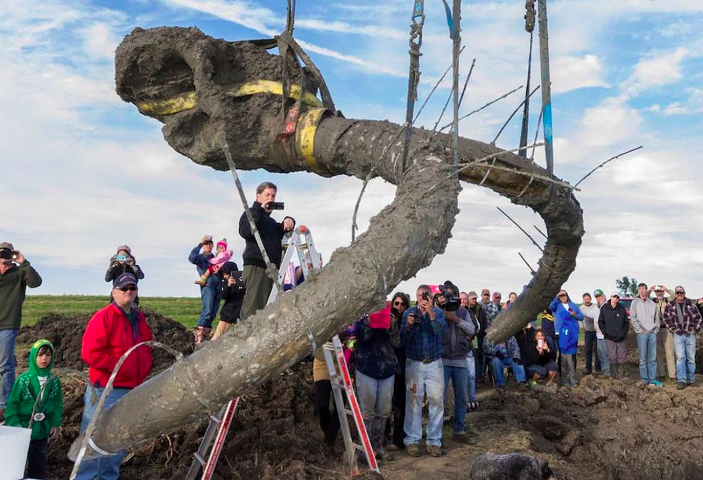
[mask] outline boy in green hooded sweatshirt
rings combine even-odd
[[[28,428],[33,417],[31,438],[27,461],[27,476],[31,478],[44,479],[46,475],[48,452],[48,440],[54,438],[60,425],[63,407],[62,388],[58,378],[50,373],[53,365],[54,347],[48,340],[39,340],[33,344],[29,358],[29,371],[18,377],[13,386],[6,408],[6,425]]]

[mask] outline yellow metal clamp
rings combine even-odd
[[[325,172],[317,162],[314,156],[314,147],[316,130],[324,114],[327,110],[324,108],[313,108],[303,113],[299,118],[296,133],[296,151],[298,155],[314,172],[323,173]]]

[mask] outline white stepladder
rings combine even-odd
[[[326,343],[323,347],[325,359],[329,373],[335,403],[345,446],[346,456],[349,463],[351,476],[356,476],[360,474],[356,452],[361,451],[364,455],[369,469],[381,474],[365,426],[359,405],[352,385],[351,378],[339,337],[335,336],[331,342]],[[354,443],[347,418],[348,416],[352,416],[361,445]],[[345,406],[344,397],[345,395],[349,408]]]
[[[219,410],[216,415],[211,415],[209,425],[198,449],[194,456],[194,460],[186,476],[186,480],[196,480],[202,468],[201,480],[209,480],[212,476],[240,399],[236,397]],[[305,225],[296,228],[288,240],[286,251],[279,270],[278,281],[282,285],[287,276],[292,287],[296,287],[295,272],[295,266],[293,254],[297,252],[299,264],[306,278],[310,271],[322,267],[322,258],[316,250],[309,230]],[[267,304],[275,302],[278,291],[274,286]],[[211,450],[209,449],[214,440],[214,445]]]

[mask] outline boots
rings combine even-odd
[[[619,379],[619,364],[617,363],[612,363],[610,364],[611,374],[611,378],[614,379]]]
[[[210,275],[210,274],[209,270],[205,270],[200,279],[197,280],[193,283],[203,286],[205,286],[207,282],[207,280]]]
[[[386,418],[374,418],[370,423],[372,427],[372,431],[368,432],[374,451],[377,460],[382,461],[390,461],[394,460],[393,454],[385,452],[384,447],[384,437]]]

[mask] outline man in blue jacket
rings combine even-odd
[[[556,341],[559,347],[560,354],[559,359],[559,365],[562,385],[567,385],[576,386],[576,353],[578,345],[579,322],[584,320],[583,314],[577,305],[571,301],[566,291],[562,289],[551,303],[549,309],[553,312],[556,336]],[[568,337],[561,337],[565,335]]]
[[[196,345],[200,344],[209,334],[212,328],[212,324],[217,315],[221,298],[221,277],[217,274],[208,275],[205,285],[200,286],[202,305],[202,309],[194,333]],[[200,243],[193,248],[188,257],[189,262],[195,265],[197,270],[198,276],[202,276],[210,265],[209,260],[215,256],[212,252],[213,246],[213,242],[212,237],[206,235],[202,239]]]
[[[427,427],[427,453],[435,458],[441,456],[441,448],[444,400],[444,375],[442,359],[443,352],[442,339],[446,329],[446,323],[444,313],[440,308],[434,307],[430,287],[422,284],[416,291],[417,306],[407,309],[404,314],[401,326],[401,340],[406,350],[406,412],[404,426],[406,436],[404,440],[409,456],[421,456],[419,443],[422,439],[422,408],[426,391],[429,404],[429,417]]]

